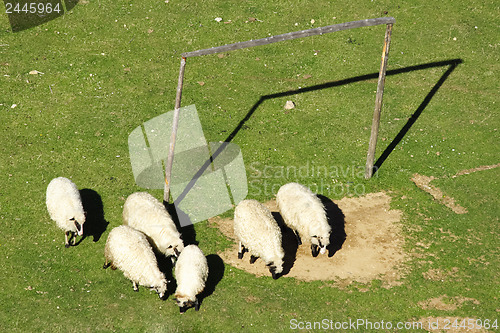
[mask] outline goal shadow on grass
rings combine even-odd
[[[458,65],[462,63],[463,59],[454,59],[411,66],[387,71],[385,76],[390,76],[428,69],[442,67],[449,67],[443,74],[437,82],[431,89],[403,127],[384,151],[374,164],[373,172],[375,173],[389,156],[393,150],[404,137],[417,120],[440,88]],[[261,96],[259,100],[252,106],[245,116],[228,136],[224,142],[231,142],[255,112],[265,101],[277,98],[285,97],[324,89],[336,87],[363,81],[377,79],[380,74],[377,72],[337,81],[334,81],[298,89]]]

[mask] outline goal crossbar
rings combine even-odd
[[[293,32],[277,35],[265,38],[241,42],[215,47],[182,53],[181,56],[185,58],[207,55],[230,51],[257,46],[265,45],[278,42],[312,36],[352,29],[362,27],[373,26],[385,24],[394,24],[396,20],[392,17],[384,17],[382,18],[368,19],[343,23]]]

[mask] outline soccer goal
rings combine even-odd
[[[172,131],[167,160],[165,168],[165,178],[164,201],[168,202],[170,194],[170,182],[179,117],[184,75],[187,58],[207,55],[231,51],[290,40],[357,28],[380,25],[386,24],[386,29],[379,74],[375,102],[375,107],[373,117],[365,170],[365,178],[369,179],[373,174],[375,152],[378,134],[385,80],[387,63],[392,30],[392,27],[396,20],[392,17],[384,17],[380,18],[368,19],[343,23],[305,30],[297,31],[265,38],[241,42],[189,52],[182,53],[176,95],[174,115],[172,125]]]

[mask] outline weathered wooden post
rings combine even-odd
[[[373,171],[375,152],[378,135],[380,120],[384,88],[389,49],[392,29],[393,23],[387,24],[382,55],[381,65],[379,73],[374,112],[373,117],[371,130],[371,134],[369,142],[365,172],[365,178],[368,179],[372,177]]]
[[[165,178],[164,197],[163,199],[164,203],[169,203],[171,174],[174,156],[175,143],[177,134],[178,125],[180,110],[182,91],[184,75],[185,68],[186,62],[186,58],[182,56],[181,61],[176,94],[175,108],[172,126],[172,132],[170,140],[169,149],[165,171]]]

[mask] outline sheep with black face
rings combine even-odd
[[[273,279],[277,279],[283,271],[283,265],[284,251],[282,247],[282,236],[281,231],[276,221],[269,210],[262,204],[255,200],[243,200],[237,206],[234,213],[234,231],[239,243],[238,258],[242,259],[245,251],[247,250],[251,253],[250,263],[254,263],[257,258],[261,258],[268,267]]]
[[[182,315],[185,311],[189,308],[194,306],[196,311],[198,311],[200,304],[197,295],[201,293],[204,290],[206,281],[208,276],[208,265],[206,257],[198,246],[194,245],[187,245],[179,256],[175,266],[175,275],[177,284],[177,288],[175,294],[175,299]]]
[[[86,218],[81,199],[80,193],[76,185],[70,180],[64,177],[59,177],[52,180],[47,187],[46,196],[46,201],[47,209],[52,220],[54,220],[59,228],[65,231],[65,246],[67,249],[70,245],[69,241],[73,240],[72,245],[75,244],[76,235],[83,236],[83,227]]]
[[[111,230],[107,239],[105,247],[105,260],[104,269],[110,267],[114,270],[117,268],[123,272],[124,276],[132,281],[134,291],[138,291],[138,285],[142,285],[155,290],[161,299],[165,297],[168,282],[163,272],[160,271],[154,252],[146,236],[141,232],[128,226],[122,225]]]
[[[141,231],[147,235],[153,246],[167,257],[176,258],[184,248],[183,242],[174,222],[162,203],[161,203],[153,196],[146,192],[137,192],[132,194],[126,199],[123,210],[123,224]]]
[[[326,252],[326,248],[330,243],[331,226],[329,225],[324,207],[319,198],[306,186],[296,183],[289,183],[282,186],[279,190],[276,196],[276,200],[285,224],[295,232],[299,245],[301,244],[301,239],[308,239],[311,243],[311,248],[312,254],[315,258],[319,253],[323,254]]]

